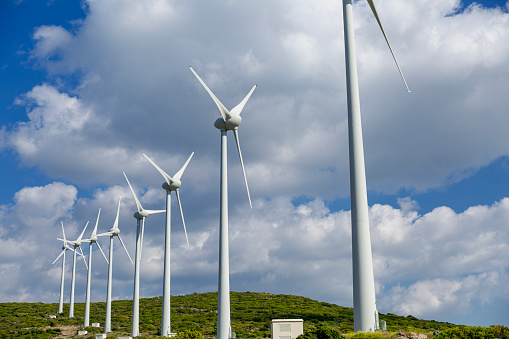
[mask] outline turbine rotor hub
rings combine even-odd
[[[113,234],[111,235],[118,235],[120,232],[121,231],[117,228],[112,228],[108,231],[111,233]]]
[[[177,179],[173,179],[174,181],[173,183],[169,184],[166,182],[165,181],[162,185],[162,188],[168,191],[174,191],[180,188],[181,184],[181,181]]]
[[[238,115],[234,115],[226,119],[226,121],[221,117],[220,117],[214,122],[214,126],[218,129],[223,130],[232,130],[236,129],[240,125],[242,118]]]
[[[143,219],[144,218],[148,217],[148,213],[147,212],[143,210],[144,211],[136,212],[134,215],[135,218],[139,220]]]

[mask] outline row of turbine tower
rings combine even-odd
[[[360,104],[352,8],[354,0],[343,0],[343,12],[348,120],[352,240],[352,259],[354,322],[354,331],[370,332],[379,329],[375,294],[368,210]],[[191,67],[191,70],[209,94],[222,114],[213,125],[221,131],[220,200],[219,268],[217,339],[227,339],[232,337],[230,322],[228,231],[228,198],[227,167],[227,131],[232,131],[236,142],[250,205],[251,201],[239,142],[238,129],[241,122],[241,112],[256,87],[255,85],[244,99],[229,111],[217,98]],[[170,332],[170,293],[169,286],[170,272],[169,268],[170,258],[170,219],[171,215],[170,202],[171,191],[175,190],[184,224],[178,189],[181,185],[180,177],[191,158],[192,153],[184,167],[171,178],[165,173],[151,160],[147,158],[165,178],[163,186],[167,193],[166,214],[163,307],[161,330],[161,336],[167,336]],[[132,337],[138,336],[139,310],[138,306],[139,296],[139,263],[141,255],[145,217],[153,213],[164,212],[143,210],[126,176],[129,185],[136,201],[137,211],[134,216],[137,220],[134,290],[133,295],[133,316]],[[64,240],[63,254],[68,249],[74,249],[73,276],[71,291],[71,302],[74,302],[74,274],[77,251],[84,257],[80,246],[81,242],[89,241],[91,251],[95,228],[92,237],[86,240],[81,240],[85,229],[76,241]],[[373,0],[366,0],[381,30],[408,92],[410,92],[383,28]],[[106,233],[110,235],[109,284],[110,288],[113,236],[117,236],[123,244],[119,236],[117,211],[116,225]],[[111,331],[111,326],[105,323],[105,332]],[[91,255],[90,251],[88,269],[90,278]],[[108,322],[108,308],[105,320]],[[112,297],[109,289],[108,298]],[[61,291],[61,300],[63,286],[62,282]]]
[[[163,300],[161,326],[161,336],[165,337],[171,335],[170,316],[170,245],[171,223],[171,191],[175,192],[180,212],[188,247],[189,243],[179,192],[181,184],[181,178],[195,152],[192,152],[182,168],[171,177],[146,155],[142,154],[156,169],[163,177],[165,181],[162,186],[166,193],[166,210],[147,210],[143,208],[125,172],[123,173],[133,195],[137,208],[134,216],[137,221],[136,244],[135,256],[133,261],[120,235],[120,231],[118,227],[121,198],[119,200],[115,222],[108,232],[97,234],[97,229],[101,210],[99,210],[94,230],[88,239],[82,239],[88,225],[88,221],[77,240],[66,240],[63,222],[62,227],[63,238],[56,238],[63,242],[62,251],[52,264],[62,257],[62,266],[59,305],[58,313],[63,313],[63,304],[65,261],[65,253],[70,249],[73,253],[73,258],[69,314],[70,318],[74,317],[74,300],[76,259],[78,254],[82,257],[87,268],[87,281],[85,310],[83,326],[90,326],[90,295],[92,260],[92,249],[94,242],[101,252],[108,265],[108,275],[106,309],[104,330],[105,334],[111,332],[111,301],[113,250],[113,238],[117,237],[134,267],[134,280],[132,318],[131,336],[135,337],[139,336],[139,288],[140,266],[145,223],[145,219],[152,214],[166,212],[163,287]],[[209,94],[219,109],[221,116],[215,121],[214,126],[221,130],[220,220],[219,269],[218,324],[217,328],[218,338],[231,338],[229,288],[228,220],[227,145],[226,135],[228,130],[233,131],[239,156],[250,206],[252,206],[239,140],[238,129],[242,119],[240,115],[245,105],[256,87],[256,84],[241,102],[231,110],[226,109],[195,71],[190,66],[191,70]],[[102,236],[110,236],[109,259],[104,253],[97,240]],[[88,265],[81,247],[82,243],[89,243]]]

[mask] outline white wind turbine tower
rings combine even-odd
[[[107,294],[106,302],[105,325],[105,333],[111,333],[111,309],[112,279],[113,243],[113,238],[117,237],[125,250],[131,262],[134,265],[133,261],[130,256],[125,245],[120,236],[120,231],[118,227],[119,219],[119,212],[121,201],[121,197],[119,197],[119,201],[118,206],[116,218],[114,223],[111,229],[107,232],[97,235],[98,236],[110,236],[109,249],[109,260],[108,271]]]
[[[54,263],[63,255],[62,264],[61,280],[60,289],[59,303],[58,314],[63,313],[63,300],[64,286],[65,264],[65,253],[68,249],[74,252],[73,248],[67,245],[67,243],[64,229],[63,222],[61,222],[62,226],[63,235],[63,239],[64,243],[62,247],[62,251],[52,264],[56,264]]]
[[[89,223],[88,220],[82,232],[79,237],[75,241],[71,241],[63,239],[58,238],[58,240],[64,241],[64,244],[68,243],[74,246],[74,251],[73,262],[72,279],[71,286],[70,301],[69,314],[69,318],[73,318],[74,316],[74,299],[75,279],[76,257],[77,253],[77,249],[78,247],[80,251],[86,266],[88,267],[84,256],[82,250],[80,246],[82,241],[82,237]]]
[[[238,127],[241,122],[240,113],[256,87],[256,84],[239,104],[229,111],[225,107],[217,98],[192,68],[190,67],[191,70],[209,94],[221,112],[221,116],[215,121],[214,126],[221,130],[221,159],[220,194],[220,229],[219,260],[218,305],[217,339],[227,339],[231,337],[230,308],[229,265],[228,224],[228,194],[227,171],[227,131],[232,130],[234,135],[243,173],[250,206],[252,207],[250,195],[238,138]]]
[[[133,300],[132,327],[131,336],[135,337],[139,336],[139,278],[141,257],[143,238],[144,230],[145,218],[152,214],[165,212],[165,210],[145,210],[142,206],[137,197],[125,173],[124,175],[134,197],[137,207],[137,212],[133,215],[137,220],[136,250],[135,255],[135,266],[134,283]]]
[[[106,261],[108,261],[97,240],[97,230],[101,209],[99,210],[96,222],[95,227],[90,238],[81,241],[89,243],[89,250],[87,280],[86,297],[85,308],[84,321],[83,326],[87,327],[89,326],[90,312],[90,300],[91,280],[92,258],[92,247],[94,243],[95,243],[101,252]]]
[[[343,0],[343,12],[346,70],[348,117],[349,149],[350,177],[351,203],[353,283],[354,331],[370,332],[378,329],[373,268],[369,224],[367,195],[363,145],[358,81],[357,72],[352,10],[352,0]],[[367,0],[370,7],[380,27],[408,91],[410,92],[382,26],[374,5],[373,0]]]
[[[161,324],[161,336],[164,337],[170,336],[171,331],[170,310],[170,260],[171,218],[171,191],[175,191],[181,215],[187,243],[189,248],[189,244],[179,193],[179,189],[181,185],[180,179],[186,168],[194,153],[194,151],[182,167],[172,178],[158,166],[147,156],[143,154],[148,161],[158,170],[160,174],[164,177],[165,181],[162,186],[166,191],[166,215],[165,238],[164,267],[163,291],[162,319]]]

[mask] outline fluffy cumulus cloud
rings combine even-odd
[[[9,206],[2,206],[2,217],[0,223],[0,251],[2,275],[6,278],[0,289],[0,301],[30,301],[36,296],[40,297],[50,293],[48,289],[51,285],[46,281],[37,279],[48,274],[48,256],[49,241],[54,239],[55,234],[62,235],[56,220],[66,220],[77,198],[77,189],[73,186],[57,182],[41,187],[27,187],[17,192],[14,198],[14,204]],[[25,283],[28,276],[35,281],[42,282],[31,288]],[[75,225],[69,223],[68,231],[71,235]]]
[[[505,258],[509,255],[509,229],[506,222],[509,212],[509,197],[489,206],[475,206],[459,214],[443,206],[421,216],[417,213],[415,204],[407,199],[401,202],[401,209],[385,205],[375,205],[370,208],[374,266],[380,311],[444,320],[449,316],[469,314],[476,303],[486,304],[508,298],[505,286],[509,283],[508,268]],[[345,305],[352,305],[350,211],[332,211],[319,199],[296,205],[287,198],[278,198],[264,202],[257,201],[252,210],[244,207],[235,208],[230,214],[230,269],[232,289],[296,294]],[[120,217],[121,235],[130,253],[134,254],[136,220],[132,216],[134,201],[128,197],[129,191],[126,187],[115,186],[106,190],[97,190],[92,198],[77,200],[75,187],[54,182],[44,187],[26,188],[17,193],[14,206],[3,206],[2,231],[2,270],[10,274],[0,293],[3,301],[39,301],[54,302],[57,298],[61,264],[50,265],[60,252],[60,242],[54,238],[61,235],[60,220],[64,223],[67,239],[74,239],[83,230],[85,215],[91,220],[85,238],[91,232],[98,208],[103,207],[98,232],[104,232],[113,224],[119,196],[123,196]],[[217,289],[218,237],[217,222],[203,222],[191,216],[187,222],[190,244],[188,248],[179,218],[173,218],[172,259],[173,294],[210,291]],[[162,287],[164,216],[152,216],[147,219],[142,259],[142,296],[160,295]],[[115,241],[115,297],[131,298],[133,268],[121,245]],[[107,274],[106,264],[99,254],[94,255],[93,300],[104,300]],[[163,201],[147,191],[138,193],[144,206],[155,209]],[[78,301],[84,299],[85,267],[78,261]],[[21,283],[27,273],[40,281],[36,293]],[[69,278],[72,260],[67,260],[66,273]],[[107,239],[100,239],[103,250],[108,248]],[[29,219],[23,214],[33,205]],[[44,227],[44,232],[34,232],[35,227]],[[44,199],[44,206],[37,204]]]
[[[463,278],[456,278],[448,279],[438,278],[431,280],[425,280],[419,281],[407,287],[396,286],[392,288],[389,295],[384,299],[395,313],[405,315],[414,315],[420,317],[428,317],[433,316],[445,319],[449,315],[464,315],[472,312],[475,303],[489,303],[498,298],[508,298],[503,289],[509,280],[507,275],[501,277],[498,271],[473,275],[469,275]]]
[[[163,209],[165,196],[160,186],[163,177],[140,155],[146,153],[171,175],[180,168],[192,151],[197,151],[183,177],[181,195],[191,245],[187,248],[178,214],[174,212],[172,248],[174,294],[216,290],[217,281],[219,133],[212,125],[220,112],[188,68],[191,64],[227,108],[235,107],[255,83],[258,87],[245,107],[239,134],[254,206],[248,210],[236,148],[229,139],[231,289],[299,294],[345,305],[351,305],[350,212],[329,209],[327,201],[348,196],[348,148],[341,2],[329,0],[318,3],[306,1],[186,1],[158,0],[136,1],[114,0],[108,2],[88,0],[86,17],[69,28],[48,25],[35,28],[29,61],[48,74],[46,81],[19,95],[15,104],[26,109],[27,120],[0,129],[1,148],[14,151],[22,166],[35,167],[57,182],[45,186],[21,188],[11,204],[0,207],[0,230],[2,275],[11,277],[0,288],[0,300],[26,300],[57,301],[60,267],[47,268],[58,254],[62,220],[69,238],[78,236],[88,219],[93,226],[98,209],[102,207],[100,229],[105,232],[114,221],[118,199],[122,195],[121,226],[124,241],[133,255],[135,236],[134,203],[121,171],[125,171],[145,208]],[[487,9],[474,4],[462,10],[457,1],[423,0],[409,2],[379,0],[376,5],[412,93],[407,93],[367,3],[360,1],[354,7],[367,171],[369,188],[384,193],[425,190],[458,181],[497,158],[508,155],[507,133],[509,98],[506,93],[509,76],[509,13],[501,8]],[[381,311],[429,317],[466,312],[472,304],[507,298],[508,227],[509,200],[503,199],[490,206],[477,206],[458,213],[444,206],[420,215],[416,202],[402,198],[399,208],[379,204],[370,207],[375,275]],[[161,294],[164,216],[158,215],[147,220],[143,260],[143,296]],[[132,264],[116,242],[117,297],[131,297]],[[97,256],[95,300],[100,300],[104,294],[106,264]],[[37,290],[20,287],[29,271],[42,281]],[[297,205],[292,198],[306,195],[312,201]],[[93,193],[78,198],[78,187]]]
[[[375,205],[371,209],[372,232],[373,236],[375,274],[382,286],[380,291],[381,305],[391,308],[399,314],[410,314],[423,317],[434,315],[444,317],[448,314],[465,314],[471,311],[473,302],[489,303],[501,298],[506,300],[507,296],[504,286],[508,283],[507,266],[503,259],[509,252],[509,248],[507,244],[508,228],[504,221],[509,211],[509,200],[505,198],[491,206],[480,206],[472,207],[459,214],[446,207],[441,207],[421,216],[414,210],[406,211],[393,209],[388,206]],[[392,233],[398,233],[399,237],[391,236]]]

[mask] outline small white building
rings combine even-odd
[[[303,334],[303,319],[273,319],[271,323],[271,339],[296,339],[299,335]]]

